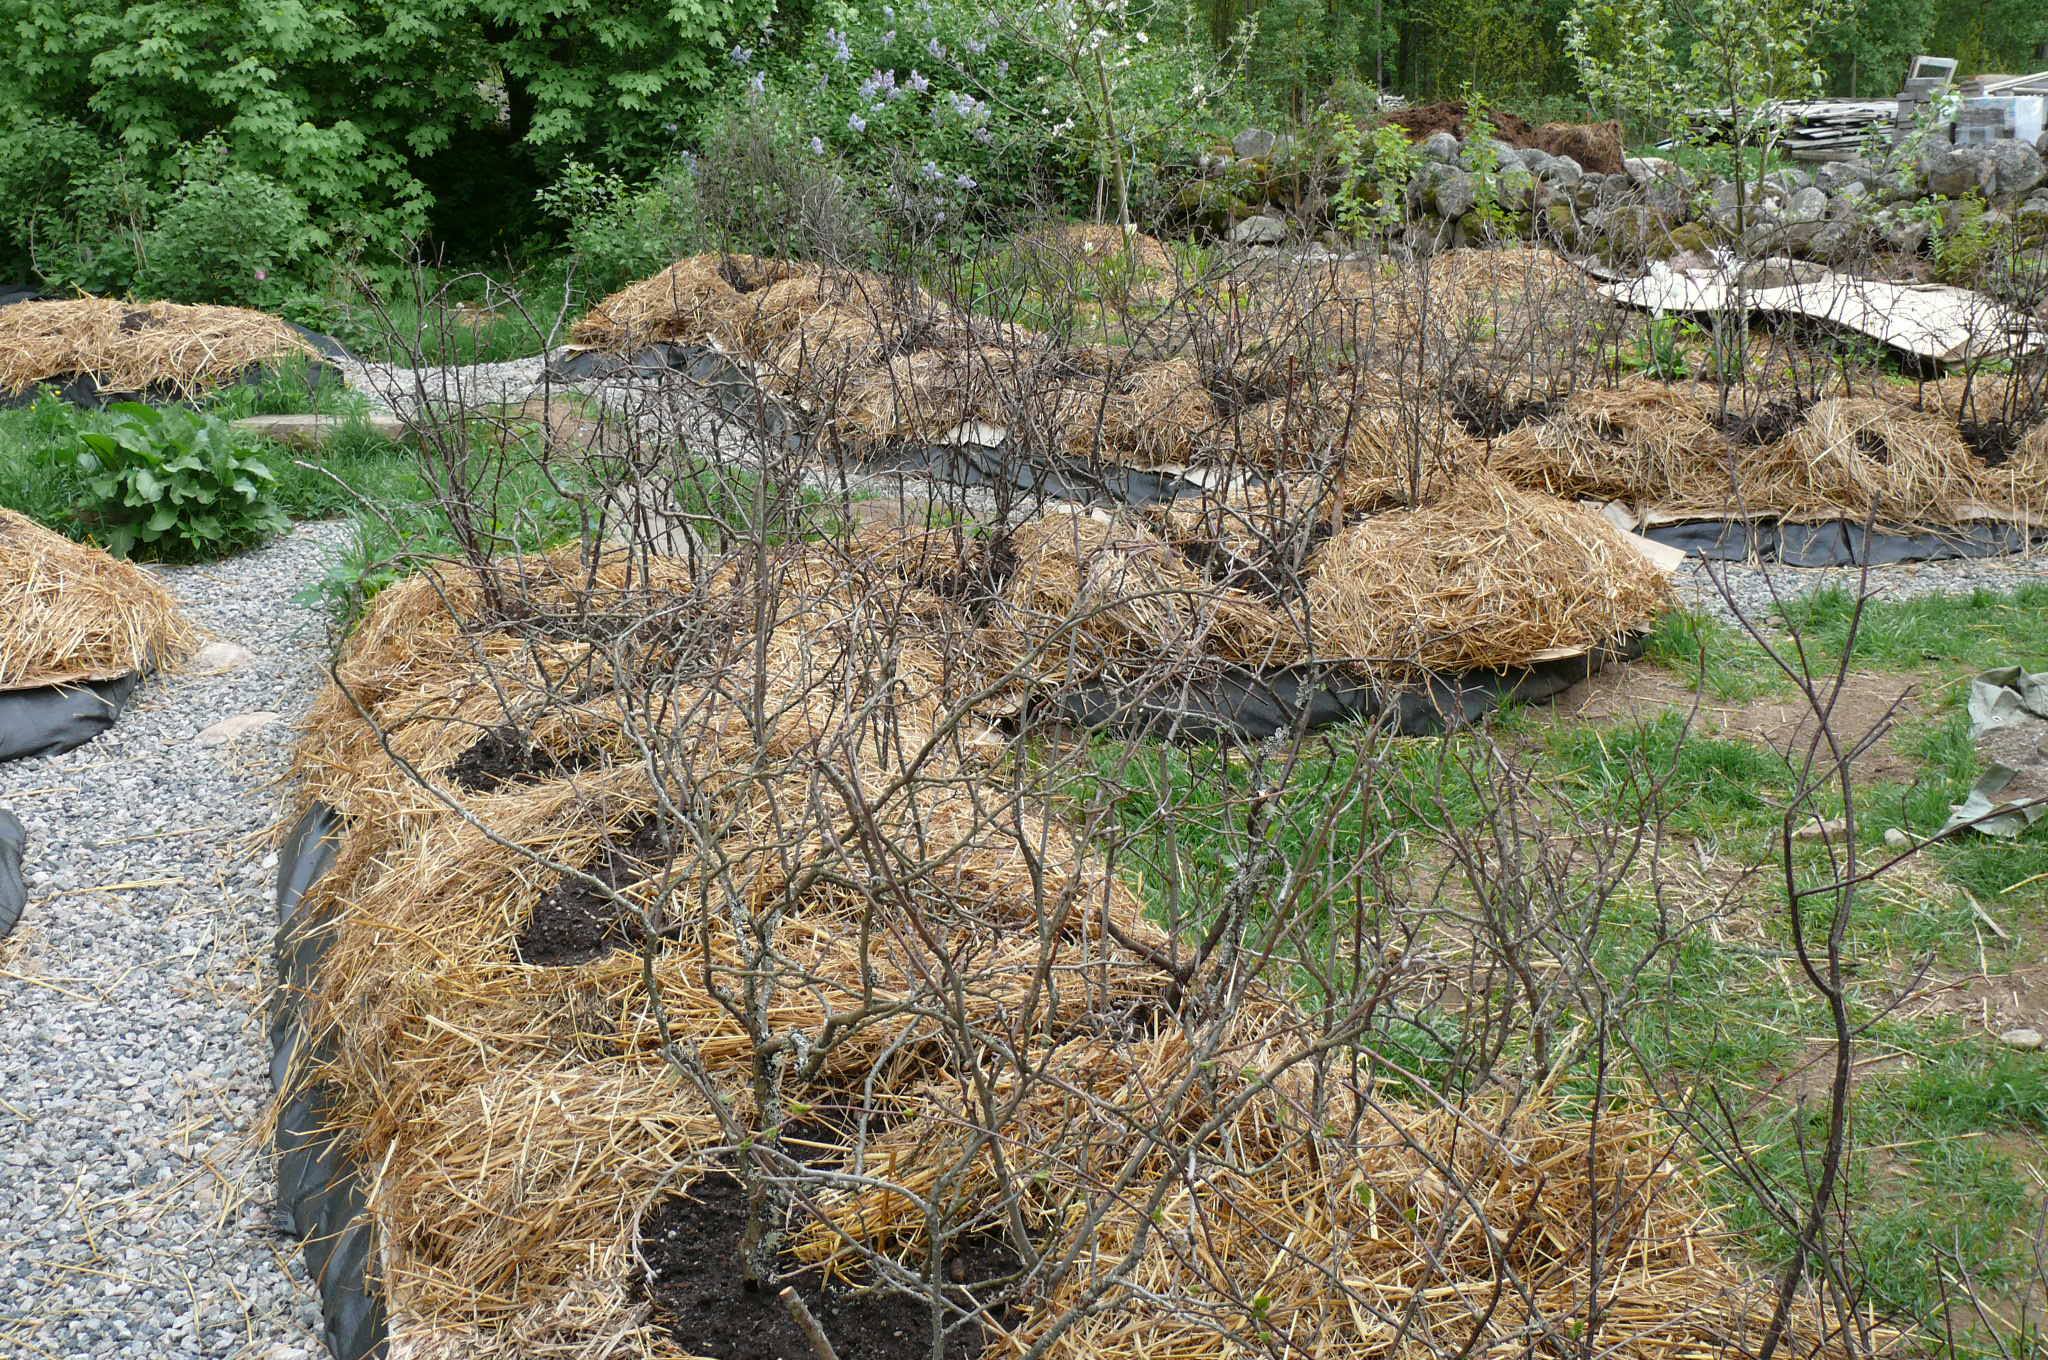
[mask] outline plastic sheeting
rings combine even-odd
[[[4,939],[18,925],[26,906],[27,894],[23,865],[26,848],[26,832],[20,820],[4,809],[0,809],[0,939]]]
[[[1151,504],[1202,491],[1202,481],[1171,471],[1143,470],[1101,460],[1021,457],[1007,447],[1005,432],[995,427],[966,425],[955,442],[899,445],[873,453],[863,460],[863,467],[873,472],[915,472],[949,484],[966,487],[1009,487],[1028,496],[1085,503]],[[763,393],[753,374],[737,359],[714,346],[698,344],[657,344],[625,357],[593,351],[570,351],[551,359],[547,375],[556,382],[636,380],[675,375],[697,386],[708,403],[730,418],[741,420],[772,439],[790,438],[795,423],[783,404]]]
[[[1857,521],[1841,520],[1818,523],[1797,523],[1757,519],[1684,520],[1636,530],[1654,541],[1682,549],[1690,556],[1723,561],[1760,561],[1798,567],[1840,567],[1999,556],[2024,552],[2033,539],[2048,541],[2048,535],[2008,521],[1979,520],[1941,532],[1899,533],[1869,528]]]
[[[295,824],[280,850],[276,894],[280,922],[273,952],[278,975],[269,1028],[273,1085],[281,1097],[275,1136],[280,1205],[290,1214],[321,1301],[324,1340],[336,1360],[368,1360],[386,1355],[389,1324],[382,1299],[369,1284],[372,1231],[365,1216],[362,1178],[330,1116],[333,1096],[325,1085],[304,1080],[306,1065],[323,1055],[326,1039],[308,1030],[305,1013],[310,987],[331,935],[324,913],[304,909],[305,894],[332,865],[339,851],[340,819],[329,807],[316,804]]]
[[[2015,665],[1981,673],[1972,679],[1968,702],[1972,738],[1985,767],[1963,804],[1955,805],[1941,835],[1966,827],[2002,838],[2014,838],[2048,814],[2048,672],[2031,673]]]
[[[1174,685],[1134,688],[1097,680],[1062,690],[1035,713],[1087,727],[1132,728],[1170,739],[1209,741],[1221,739],[1259,740],[1279,733],[1355,721],[1381,721],[1392,734],[1423,737],[1470,725],[1508,701],[1531,703],[1549,699],[1599,670],[1607,660],[1636,654],[1640,640],[1632,638],[1620,647],[1587,651],[1502,670],[1430,675],[1421,685],[1398,687],[1371,684],[1337,667],[1293,667],[1264,671],[1235,668],[1191,678]]]
[[[113,725],[140,678],[132,674],[110,680],[76,685],[47,686],[0,692],[0,761],[57,754],[87,743]]]

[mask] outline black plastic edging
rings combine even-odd
[[[2033,541],[2048,541],[2048,533],[2009,521],[1978,520],[1939,532],[1903,533],[1869,528],[1857,521],[1840,520],[1811,523],[1732,518],[1689,520],[1651,526],[1638,531],[1645,537],[1703,559],[1740,562],[1755,561],[1795,567],[1848,567],[2005,556],[2025,552]]]
[[[1632,637],[1614,646],[1527,666],[1427,675],[1419,685],[1378,685],[1337,666],[1298,666],[1262,671],[1236,667],[1201,674],[1176,683],[1133,687],[1100,680],[1065,688],[1043,700],[1035,714],[1084,727],[1133,729],[1170,739],[1209,741],[1222,739],[1259,740],[1281,733],[1365,720],[1385,721],[1389,733],[1404,736],[1433,736],[1471,724],[1507,702],[1535,703],[1548,699],[1597,672],[1609,659],[1625,659],[1640,652],[1640,638]]]
[[[1707,560],[1760,561],[1795,567],[1840,567],[2004,556],[2024,552],[2034,542],[2048,542],[2048,532],[2005,521],[1976,521],[1940,532],[1902,533],[1867,528],[1854,520],[1796,524],[1762,517],[1687,520],[1641,529],[1643,536]],[[1020,458],[1000,446],[905,444],[863,457],[862,467],[876,472],[914,472],[967,488],[1006,486],[1028,495],[1082,503],[1146,506],[1204,492],[1206,484],[1185,476],[1095,460]],[[730,355],[709,345],[663,343],[624,357],[587,350],[551,361],[547,373],[556,381],[606,380],[622,376],[679,376],[701,388],[713,407],[773,438],[789,438],[791,422],[780,404],[764,398],[752,374]]]
[[[26,832],[20,820],[4,809],[0,809],[0,940],[4,940],[19,923],[25,909],[27,896],[23,865],[26,848]]]
[[[133,673],[110,680],[72,685],[54,685],[0,692],[0,761],[54,755],[85,744],[112,727],[141,676]]]
[[[371,1228],[365,1216],[362,1176],[331,1121],[332,1091],[325,1084],[304,1080],[308,1065],[328,1055],[329,1040],[308,1031],[305,1011],[320,960],[331,940],[331,912],[304,910],[305,895],[336,860],[342,827],[337,813],[317,803],[294,825],[280,849],[275,893],[280,920],[273,951],[277,975],[269,1028],[272,1082],[280,1097],[275,1137],[279,1203],[290,1214],[320,1299],[323,1339],[336,1360],[382,1360],[388,1350],[388,1320],[383,1301],[370,1282]]]

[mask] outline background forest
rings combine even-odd
[[[1170,174],[1249,125],[1313,133],[1334,117],[1368,120],[1380,87],[1417,101],[1468,96],[1540,118],[1625,113],[1636,141],[1659,131],[1641,110],[1603,110],[1581,90],[1561,34],[1576,0],[1124,0],[1047,5],[1010,0],[920,0],[860,6],[762,0],[439,0],[342,4],[327,0],[0,0],[11,59],[0,71],[0,278],[43,288],[255,305],[331,326],[338,261],[375,276],[417,251],[442,262],[522,268],[573,244],[587,285],[600,288],[663,264],[708,204],[730,224],[777,230],[779,206],[755,201],[764,192],[833,203],[850,216],[907,215],[939,235],[1010,226],[1026,211],[1102,217],[1108,163],[1137,167],[1125,188],[1141,220],[1170,211]],[[2048,14],[2039,0],[1865,0],[1847,21],[1813,38],[1835,92],[1888,96],[1914,51],[1955,54],[1966,72],[2040,67]],[[1683,38],[1688,6],[1671,0],[1673,29]]]

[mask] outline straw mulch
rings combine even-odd
[[[131,304],[112,299],[84,298],[22,302],[0,309],[0,390],[16,397],[40,384],[88,374],[103,391],[125,393],[173,392],[184,399],[236,378],[254,366],[290,357],[318,358],[315,349],[277,317],[246,309],[161,302]]]
[[[1529,1339],[1589,1310],[1588,1225],[1600,1223],[1600,1354],[1642,1358],[1750,1355],[1771,1314],[1770,1288],[1720,1255],[1726,1233],[1673,1153],[1673,1134],[1642,1112],[1609,1111],[1598,1124],[1537,1106],[1495,1117],[1480,1100],[1458,1110],[1368,1100],[1354,1088],[1338,1092],[1318,1122],[1309,1073],[1297,1069],[1259,1090],[1246,1075],[1275,1069],[1300,1035],[1285,1007],[1259,997],[1232,1027],[1211,1078],[1192,1082],[1189,1037],[1171,1028],[1130,1043],[1075,1039],[1037,1058],[1061,1079],[1018,1096],[1013,1083],[996,1094],[1015,1114],[1001,1129],[1002,1164],[970,1139],[974,1124],[955,1089],[933,1087],[918,1115],[884,1134],[866,1153],[868,1174],[926,1196],[950,1173],[958,1202],[995,1204],[1004,1188],[1021,1189],[1023,1216],[1051,1259],[1083,1260],[992,1354],[1015,1353],[1043,1339],[1055,1318],[1080,1314],[1046,1353],[1067,1360],[1106,1356],[1226,1357],[1267,1352],[1341,1360],[1434,1355],[1447,1340],[1473,1355],[1522,1355]],[[831,1194],[799,1247],[811,1261],[846,1260],[850,1243],[918,1259],[923,1220],[900,1190],[877,1188]],[[1811,1307],[1796,1314],[1786,1343],[1793,1355],[1836,1354],[1839,1344]],[[1107,1107],[1138,1128],[1167,1126],[1176,1135],[1155,1144],[1079,1135]],[[1083,1238],[1073,1228],[1107,1183],[1133,1187]]]
[[[1668,602],[1668,581],[1602,516],[1539,493],[1523,491],[1491,477],[1472,475],[1430,505],[1378,515],[1333,536],[1311,560],[1306,592],[1321,655],[1353,658],[1375,668],[1442,670],[1500,668],[1601,645],[1651,624]]]
[[[1817,401],[1791,436],[1743,464],[1738,491],[1745,501],[1758,494],[1770,509],[1791,519],[1874,516],[1882,526],[1909,528],[1954,525],[1996,492],[1995,483],[1963,443],[1953,421],[1944,416],[1901,409],[1896,403],[1868,396]]]
[[[1018,639],[1018,652],[1041,678],[1128,674],[1212,659],[1251,665],[1282,665],[1305,658],[1309,641],[1300,624],[1272,603],[1204,578],[1175,548],[1136,518],[1076,510],[1052,512],[1023,526],[1014,537],[1015,568],[1003,590],[991,629]]]
[[[1550,418],[1521,426],[1493,441],[1486,460],[1489,468],[1517,485],[1566,497],[1658,503],[1694,500],[1726,486],[1734,448],[1714,424],[1714,393],[1706,387],[1635,379],[1616,385],[1573,392]]]
[[[929,979],[972,960],[974,988],[957,1002],[985,1029],[1062,1030],[1155,993],[1158,972],[1106,936],[1160,943],[1133,887],[1109,875],[1067,831],[1013,804],[980,767],[980,724],[947,722],[952,694],[971,690],[937,637],[914,626],[878,644],[882,631],[934,608],[902,574],[942,569],[945,548],[886,556],[857,542],[841,552],[802,549],[778,565],[762,649],[747,626],[763,603],[746,571],[725,571],[688,592],[671,567],[634,581],[623,562],[560,554],[516,564],[532,606],[513,617],[609,618],[627,597],[698,623],[700,637],[646,652],[636,664],[683,672],[660,712],[628,713],[598,694],[574,707],[627,741],[594,744],[576,766],[476,792],[444,777],[463,738],[516,706],[535,669],[512,624],[494,629],[484,581],[456,568],[385,591],[340,663],[357,696],[323,696],[298,755],[314,789],[350,814],[343,855],[308,905],[339,917],[312,1002],[311,1022],[331,1033],[335,1056],[319,1070],[369,1181],[369,1211],[383,1238],[379,1282],[408,1355],[681,1355],[638,1302],[632,1223],[662,1187],[679,1188],[730,1139],[701,1092],[681,1082],[662,1054],[664,1024],[706,1068],[741,1118],[750,1117],[746,1036],[709,986],[743,966],[733,911],[780,901],[788,912],[774,939],[788,970],[773,1002],[776,1027],[821,1032],[828,1017],[880,1006],[881,1017],[844,1037],[794,1099],[859,1098],[885,1107],[940,1071]],[[517,943],[546,894],[666,804],[691,810],[672,843],[619,889],[674,939],[647,973],[633,948],[564,968],[520,963]],[[428,779],[470,815],[411,789],[360,716],[357,703],[399,730]],[[495,715],[479,707],[485,657],[500,661],[513,698]],[[638,754],[644,739],[671,753],[658,779]],[[603,667],[586,654],[576,692],[597,693]]]
[[[1134,300],[1155,301],[1173,296],[1179,284],[1178,272],[1172,255],[1160,240],[1141,232],[1133,232],[1127,239],[1121,227],[1112,225],[1070,224],[1028,232],[1014,243],[1013,251],[1028,268],[1061,276],[1062,285],[1075,274],[1092,274],[1098,277],[1098,293],[1120,288]]]
[[[176,664],[196,647],[198,638],[168,590],[146,570],[55,533],[14,512],[0,509],[0,691],[105,680]]]
[[[782,261],[738,254],[705,254],[684,258],[659,273],[607,296],[574,324],[570,336],[571,344],[627,355],[653,344],[713,341],[736,351],[746,347],[746,328],[765,302],[768,287],[802,273],[802,267]]]

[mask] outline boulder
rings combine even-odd
[[[1783,220],[1796,223],[1815,223],[1823,221],[1827,217],[1830,201],[1827,193],[1815,187],[1800,187],[1791,193],[1781,209]]]
[[[1866,243],[1865,233],[1861,223],[1854,220],[1837,218],[1822,224],[1805,245],[1806,254],[1814,260],[1830,264],[1837,264],[1849,261],[1861,253]]]
[[[2048,166],[2039,152],[2029,144],[2015,140],[1992,143],[1984,149],[1990,173],[1985,186],[1987,193],[1998,196],[2026,194],[2048,178]]]
[[[1811,187],[1814,183],[1813,177],[1805,171],[1795,168],[1784,168],[1769,173],[1764,178],[1765,183],[1776,187],[1789,197],[1801,190]]]
[[[1568,189],[1580,182],[1584,177],[1585,172],[1578,162],[1566,156],[1554,156],[1543,153],[1544,159],[1532,169],[1545,182],[1563,189]]]
[[[1447,219],[1454,219],[1470,211],[1476,206],[1478,198],[1477,185],[1474,174],[1461,168],[1447,166],[1432,178],[1431,201],[1437,212]]]
[[[1605,174],[1615,174],[1624,172],[1624,149],[1621,126],[1615,119],[1596,123],[1547,123],[1536,129],[1531,139],[1537,146],[1554,156],[1570,157],[1585,170]]]
[[[1261,213],[1248,217],[1237,223],[1229,230],[1227,239],[1234,244],[1268,246],[1279,245],[1286,237],[1285,223],[1273,215]]]
[[[1983,188],[1990,177],[1989,159],[1983,148],[1954,146],[1946,143],[1930,141],[1921,151],[1918,169],[1929,194],[1957,197]]]
[[[1457,138],[1446,130],[1429,134],[1419,145],[1423,156],[1432,161],[1448,164],[1457,162],[1460,157],[1461,147]]]
[[[1858,158],[1827,162],[1821,165],[1815,173],[1812,181],[1815,186],[1832,195],[1844,192],[1850,184],[1863,182],[1879,177],[1876,169]]]
[[[1917,254],[1922,250],[1930,234],[1928,224],[1916,217],[1896,215],[1890,221],[1881,224],[1880,233],[1885,245],[1892,250],[1907,254]]]
[[[1239,132],[1232,141],[1233,152],[1239,159],[1257,159],[1272,155],[1277,143],[1277,134],[1267,129],[1252,127]]]

